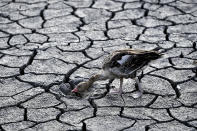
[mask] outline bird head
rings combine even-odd
[[[70,92],[77,93],[84,92],[85,91],[91,86],[88,81],[86,82],[81,82]]]

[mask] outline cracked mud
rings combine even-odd
[[[194,63],[197,59],[197,2],[194,0],[30,0],[1,0],[0,3],[0,112],[0,131],[14,131],[18,130],[31,131],[37,130],[41,131],[82,130],[102,131],[107,130],[113,131],[118,130],[123,131],[156,131],[160,130],[165,131],[192,131],[197,130],[197,64]],[[144,95],[138,99],[132,99],[131,94],[135,89],[135,84],[133,80],[129,79],[125,80],[124,85],[124,102],[117,96],[108,94],[109,88],[119,84],[117,80],[112,82],[106,81],[97,82],[89,93],[84,97],[72,95],[68,92],[78,83],[88,78],[100,70],[104,56],[114,50],[123,48],[144,49],[150,50],[159,46],[164,50],[165,57],[150,63],[141,76],[141,81],[144,91]]]

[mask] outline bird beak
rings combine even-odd
[[[70,92],[75,93],[79,91],[77,90],[79,89],[75,88]]]

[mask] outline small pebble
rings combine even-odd
[[[178,85],[177,84],[177,89],[181,90],[180,89],[182,88]]]

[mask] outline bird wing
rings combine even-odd
[[[130,49],[127,49],[123,50],[118,50],[114,52],[109,56],[108,61],[103,64],[103,69],[108,68],[106,69],[110,69],[111,74],[112,73],[120,76],[121,74],[125,75],[129,75],[135,72],[144,66],[151,60],[158,58],[159,58],[160,55],[156,52],[155,51],[137,50]]]

